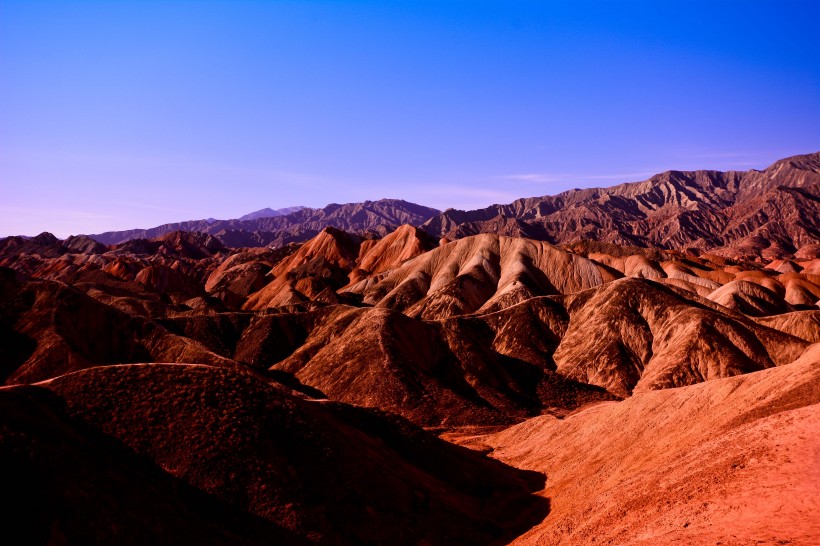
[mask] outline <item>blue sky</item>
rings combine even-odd
[[[0,235],[52,232],[59,236],[140,227],[193,218],[232,218],[263,207],[313,206],[394,196],[438,208],[472,208],[570,189],[638,180],[668,169],[759,169],[782,157],[820,150],[820,41],[815,37],[820,1],[601,2],[566,1],[310,2],[49,2],[0,0]]]

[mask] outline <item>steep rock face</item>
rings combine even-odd
[[[623,402],[599,404],[561,420],[551,416],[536,417],[488,438],[471,440],[508,464],[545,473],[549,477],[542,495],[551,500],[551,512],[544,521],[512,543],[517,545],[676,544],[814,543],[820,531],[815,514],[820,507],[816,486],[819,477],[816,463],[820,425],[820,353],[816,344],[800,360],[786,366],[673,390],[640,393]]]
[[[280,261],[269,273],[270,282],[250,296],[244,304],[244,308],[254,310],[303,304],[308,302],[335,303],[346,301],[351,294],[357,300],[359,291],[373,283],[379,274],[396,267],[409,259],[424,253],[436,245],[424,232],[405,224],[381,239],[364,239],[329,227],[303,245],[289,257]],[[359,281],[363,281],[362,286],[355,286]]]
[[[601,284],[613,278],[611,273],[588,259],[563,251],[546,243],[486,234],[457,241],[435,249],[406,263],[374,285],[367,287],[363,294],[365,303],[400,310],[411,316],[433,319],[481,311],[489,311],[522,301],[536,295],[570,293]]]
[[[277,264],[268,275],[273,278],[265,287],[251,295],[242,308],[253,310],[297,304],[314,299],[322,293],[327,303],[337,303],[336,290],[349,282],[348,272],[353,269],[362,242],[361,238],[333,228],[327,228],[297,251]]]
[[[773,330],[760,328],[756,323],[741,316],[731,316],[687,298],[650,281],[634,279],[622,279],[568,298],[566,304],[570,318],[567,330],[554,354],[558,372],[571,379],[604,387],[622,397],[632,392],[682,386],[718,378],[752,372],[792,361],[800,355],[808,343]]]
[[[763,285],[741,280],[734,280],[718,288],[706,297],[711,300],[730,309],[739,311],[749,316],[763,316],[790,312],[794,309],[780,296]]]
[[[495,424],[509,422],[509,417],[480,396],[466,378],[433,326],[386,309],[368,309],[340,308],[321,322],[294,353],[275,365],[274,369],[292,373],[301,382],[325,393],[329,398],[364,406],[384,408],[424,425],[457,424]]]
[[[367,374],[379,376],[371,364],[385,367],[396,381],[371,385],[372,395],[362,397],[337,386],[324,394],[351,402],[387,406],[420,423],[440,423],[447,419],[464,424],[510,422],[542,411],[565,412],[599,395],[585,390],[591,384],[622,398],[635,390],[678,386],[765,368],[791,359],[814,334],[805,331],[795,340],[742,318],[811,309],[820,293],[819,279],[796,258],[785,273],[777,270],[784,262],[765,268],[743,265],[713,255],[619,247],[602,243],[571,245],[572,253],[542,242],[484,234],[433,247],[435,243],[413,226],[405,226],[381,239],[365,239],[329,228],[305,244],[276,249],[226,250],[205,235],[172,234],[154,241],[134,240],[100,254],[63,254],[53,258],[32,256],[20,263],[13,251],[3,258],[24,270],[68,283],[105,306],[95,306],[64,289],[60,296],[44,297],[30,328],[15,318],[8,323],[11,374],[35,352],[25,348],[49,331],[50,308],[69,298],[83,309],[62,315],[84,322],[86,314],[117,325],[111,339],[128,339],[130,344],[102,349],[104,342],[89,343],[92,334],[65,327],[37,347],[30,368],[37,378],[91,365],[163,359],[176,362],[242,362],[261,370],[280,365],[276,373],[297,374],[296,383],[323,393],[334,376],[341,384]],[[403,316],[362,313],[359,325],[348,333],[353,312],[339,303],[398,311],[415,320],[402,324]],[[447,404],[430,403],[431,393],[446,392]],[[68,339],[68,368],[56,365]],[[244,306],[248,315],[224,314]],[[582,294],[591,287],[598,289],[596,297]],[[633,278],[638,284],[616,280],[622,276]],[[8,297],[21,290],[12,282]],[[408,332],[399,336],[399,322]],[[654,279],[664,287],[639,279]],[[360,362],[359,352],[372,362]]]
[[[707,249],[732,257],[769,260],[790,255],[799,248],[820,242],[820,153],[780,160],[763,171],[732,172],[700,171],[689,172],[671,171],[656,175],[645,181],[604,188],[573,190],[553,196],[520,199],[508,205],[497,205],[474,211],[449,210],[427,221],[423,226],[431,235],[453,239],[481,232],[499,233],[499,225],[495,218],[508,218],[520,222],[525,236],[557,243],[592,240],[631,246],[681,249],[693,247]]]
[[[590,401],[615,398],[603,389],[571,381],[556,374],[552,354],[566,328],[567,314],[560,304],[548,299],[534,299],[494,314],[426,322],[384,309],[359,309],[343,306],[330,306],[307,312],[250,316],[244,313],[179,317],[161,322],[170,332],[197,341],[215,353],[262,371],[267,369],[278,380],[293,376],[291,387],[312,396],[385,409],[427,426],[488,425],[513,422],[546,411],[562,415]]]
[[[544,484],[538,474],[517,471],[470,451],[447,444],[394,416],[337,404],[308,402],[290,397],[276,386],[244,374],[205,366],[177,365],[132,365],[88,370],[53,379],[41,385],[65,399],[68,413],[94,429],[109,434],[174,477],[234,509],[240,509],[317,544],[418,544],[487,543],[516,534],[545,515],[547,503],[528,494]]]
[[[101,303],[73,288],[52,281],[21,281],[9,275],[3,275],[0,280],[0,328],[5,342],[3,348],[4,356],[0,370],[0,378],[7,384],[34,382],[77,370],[98,365],[146,361],[173,362],[199,362],[232,367],[233,362],[209,351],[201,344],[188,338],[174,335],[154,322],[122,311]]]
[[[274,250],[263,248],[256,248],[238,251],[228,257],[210,273],[204,285],[204,290],[208,293],[218,297],[232,308],[239,309],[251,294],[264,288],[270,281],[269,273],[281,261],[291,255],[299,249],[298,245],[289,245],[279,249]]]
[[[569,316],[560,297],[537,297],[492,313],[448,318],[436,322],[441,335],[458,361],[465,378],[483,398],[513,417],[518,417],[537,412],[563,415],[587,403],[617,398],[604,389],[569,379],[557,372],[553,355],[568,327]]]
[[[781,365],[798,358],[809,342],[756,323],[707,300],[694,300],[648,280],[624,279],[565,298],[534,298],[496,312],[449,318],[432,322],[415,320],[389,310],[342,308],[321,313],[319,321],[303,326],[297,342],[287,341],[291,352],[273,367],[294,374],[299,380],[331,397],[362,405],[387,408],[423,424],[486,424],[518,418],[552,407],[559,413],[578,406],[580,400],[601,399],[601,393],[594,393],[586,385],[600,386],[620,398],[637,391],[678,387]]]
[[[785,300],[789,303],[795,306],[810,306],[814,307],[820,299],[820,276],[803,273],[798,274],[794,273],[784,273],[777,278],[785,288]]]
[[[765,317],[756,317],[755,321],[767,327],[772,328],[813,343],[820,343],[820,310],[814,311],[800,311]]]
[[[356,263],[356,269],[351,273],[350,285],[354,284],[358,281],[384,272],[397,267],[407,260],[423,254],[437,246],[435,241],[430,238],[426,233],[415,227],[406,224],[400,227],[390,234],[370,245],[363,245]]]

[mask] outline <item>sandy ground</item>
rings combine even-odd
[[[751,374],[676,389],[638,394],[625,401],[600,403],[563,419],[542,415],[498,433],[465,430],[447,435],[448,440],[480,450],[492,450],[492,456],[513,466],[546,473],[548,482],[541,494],[551,500],[551,511],[544,521],[512,543],[518,545],[642,544],[710,544],[719,545],[773,544],[820,545],[820,362],[812,354],[792,364]]]

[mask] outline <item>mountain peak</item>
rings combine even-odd
[[[247,214],[239,218],[239,220],[252,220],[261,218],[283,216],[308,208],[303,206],[293,206],[277,209],[272,209],[267,207]]]

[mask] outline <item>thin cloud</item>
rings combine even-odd
[[[178,214],[186,214],[190,215],[201,214],[201,212],[173,207],[168,207],[159,205],[129,201],[118,200],[111,203],[122,206],[126,208],[135,208],[155,211],[164,212],[170,212]]]
[[[626,173],[618,173],[598,175],[588,175],[580,177],[580,178],[588,180],[601,180],[618,179],[641,178],[649,177],[662,171],[660,170],[653,170],[651,171],[645,171]]]
[[[514,200],[517,196],[513,193],[483,188],[479,188],[464,186],[440,186],[424,188],[416,192],[423,194],[434,196],[454,195],[473,198],[510,199]]]
[[[532,183],[547,183],[558,182],[566,179],[566,177],[562,175],[558,175],[543,173],[529,173],[525,174],[515,174],[503,175],[497,178]]]
[[[467,210],[485,207],[494,204],[502,204],[509,203],[522,196],[511,192],[501,191],[485,188],[455,185],[437,185],[439,186],[418,187],[406,198],[442,209],[453,208]]]
[[[688,154],[681,156],[685,158],[696,159],[727,159],[743,157],[749,157],[755,155],[755,154],[744,152],[712,152],[708,153],[702,153]]]

